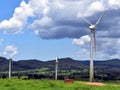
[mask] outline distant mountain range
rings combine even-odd
[[[15,71],[31,70],[33,69],[48,68],[51,70],[53,70],[55,67],[55,60],[44,61],[40,60],[33,59],[29,60],[26,60],[12,61],[12,70]],[[94,67],[95,71],[100,72],[104,73],[103,72],[107,73],[105,72],[114,73],[119,73],[120,75],[120,59],[110,59],[112,60],[98,61],[94,61]],[[81,70],[85,69],[89,70],[89,60],[83,61],[78,60],[74,60],[71,58],[61,58],[57,61],[59,61],[59,69],[62,70]],[[8,60],[6,58],[2,57],[0,57],[0,72],[3,71],[8,71]]]

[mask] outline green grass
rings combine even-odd
[[[120,90],[120,82],[115,83],[113,82],[114,83],[110,82],[110,84],[108,81],[106,86],[93,86],[84,84],[84,82],[82,81],[76,81],[73,83],[64,83],[64,81],[47,80],[30,80],[14,79],[10,79],[12,80],[6,79],[0,79],[0,90]]]

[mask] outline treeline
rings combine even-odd
[[[23,73],[25,74],[21,73],[23,74],[18,73],[14,73],[13,75],[12,73],[12,76],[24,79],[55,79],[55,74],[54,73],[52,74],[31,74],[25,73],[27,74]],[[58,74],[58,80],[70,79],[79,80],[89,80],[89,73],[87,72],[84,73],[80,72],[78,73],[64,74],[63,75],[61,74],[62,75]],[[120,72],[119,74],[117,73],[95,73],[94,77],[95,79],[95,81],[101,81],[116,80],[120,80]],[[8,78],[8,74],[7,73],[5,74],[0,74],[0,77],[4,79],[4,78]]]

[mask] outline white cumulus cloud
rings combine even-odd
[[[120,0],[109,0],[108,3],[110,7],[116,9],[120,8]]]
[[[90,36],[88,35],[84,35],[86,36],[83,36],[78,39],[73,39],[73,44],[78,45],[86,45],[84,44],[90,42]]]
[[[10,57],[8,58],[13,58],[13,56],[15,56],[18,52],[18,51],[17,47],[16,47],[12,45],[7,45],[4,50],[3,53],[3,55]]]
[[[11,32],[17,34],[15,33],[20,33],[25,25],[26,25],[27,21],[27,19],[29,16],[33,16],[33,12],[29,4],[26,4],[25,1],[22,1],[20,5],[20,7],[17,7],[14,12],[13,17],[12,17],[8,20],[4,20],[1,22],[0,23],[0,30],[3,30],[4,34],[5,33]]]
[[[96,52],[94,51],[93,50],[94,54],[92,55],[94,55],[94,59],[99,60],[109,59],[116,58],[120,58],[120,48],[119,47],[120,43],[120,39],[119,38],[115,39],[117,38],[107,38],[103,37],[105,38],[96,38],[97,40],[96,46],[97,44],[96,48]],[[90,50],[90,44],[88,38],[87,40],[85,39],[81,39],[84,37],[86,36],[84,36],[79,39],[73,39],[73,44],[80,46],[80,48],[83,48],[79,51],[78,51],[77,55],[81,58],[85,58],[83,59],[90,58],[88,57],[90,53],[89,54]]]

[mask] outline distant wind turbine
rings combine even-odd
[[[90,73],[89,77],[89,81],[92,82],[93,82],[94,78],[94,69],[93,56],[93,46],[95,51],[96,51],[96,33],[97,25],[99,24],[103,17],[105,13],[104,11],[101,16],[100,16],[95,24],[93,24],[89,21],[86,19],[82,17],[81,18],[82,20],[90,25],[89,27],[90,31],[90,71],[89,75]]]
[[[17,48],[15,46],[11,45],[7,45],[4,51],[3,50],[3,55],[5,55],[9,57],[8,61],[9,60],[8,68],[9,66],[9,78],[11,78],[12,68],[11,70],[12,66],[12,61],[13,55],[14,57],[17,53]]]

